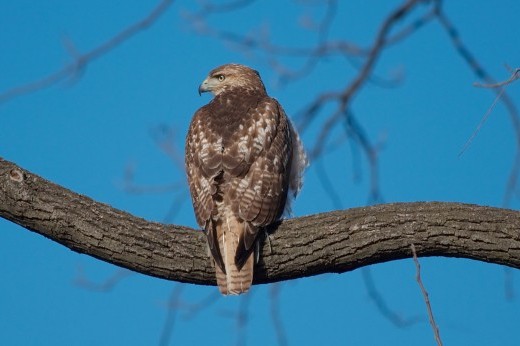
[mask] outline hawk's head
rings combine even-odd
[[[254,91],[259,91],[265,93],[265,88],[261,80],[258,72],[246,66],[238,64],[226,64],[214,69],[209,73],[207,78],[203,81],[198,90],[200,94],[204,92],[211,92],[215,95],[218,95],[224,91],[232,89],[239,88]]]

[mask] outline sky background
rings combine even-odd
[[[435,345],[411,259],[386,263],[347,273],[322,275],[273,285],[255,286],[246,297],[219,298],[214,287],[179,284],[128,272],[106,263],[75,252],[0,218],[0,345],[159,345],[166,325],[172,327],[167,344],[262,345],[278,343],[276,328],[281,326],[288,344],[397,345]],[[228,43],[196,31],[189,15],[200,9],[199,2],[177,1],[152,26],[93,62],[74,79],[0,104],[0,156],[60,185],[148,220],[196,226],[182,167],[158,145],[167,141],[183,153],[185,135],[192,113],[210,100],[210,95],[198,96],[197,87],[211,69],[226,62],[239,62],[259,70],[271,96],[276,97],[293,118],[320,92],[343,88],[355,76],[359,62],[336,56],[322,60],[311,74],[292,83],[281,84],[263,53],[245,52]],[[515,139],[507,111],[499,104],[463,156],[457,155],[493,102],[494,93],[471,85],[478,79],[459,56],[438,22],[431,22],[404,41],[386,50],[376,65],[374,82],[365,85],[352,104],[352,110],[372,142],[385,143],[379,157],[380,189],[383,202],[448,201],[501,207],[515,152]],[[156,4],[140,1],[0,1],[0,93],[50,74],[71,60],[67,47],[72,43],[78,52],[90,50],[147,14]],[[520,280],[516,270],[464,259],[421,258],[422,274],[445,345],[519,345]],[[445,1],[444,8],[468,48],[491,75],[500,81],[509,78],[504,63],[518,68],[520,57],[519,1],[480,1],[470,2]],[[304,189],[292,208],[297,216],[367,205],[369,194],[369,169],[365,156],[348,140],[320,159],[341,200],[334,202],[322,186],[315,161],[306,173]],[[208,25],[238,33],[269,33],[275,44],[310,47],[317,35],[301,23],[320,21],[325,14],[324,7],[313,2],[278,1],[257,3],[233,12],[209,16]],[[331,39],[345,39],[366,48],[372,42],[381,22],[399,1],[357,1],[338,3],[336,18],[330,30]],[[398,328],[376,307],[365,276],[369,275],[389,308],[411,325]],[[101,284],[115,275],[122,276],[110,290],[102,292],[78,284],[78,279]],[[314,144],[322,119],[301,135],[307,148]],[[144,193],[129,193],[125,188],[125,172],[132,171],[134,184],[145,189]],[[512,100],[519,102],[519,84],[507,88]],[[302,66],[303,59],[282,58],[288,66]],[[167,309],[171,296],[178,297],[181,304],[177,309]],[[247,313],[247,324],[239,326],[236,316],[241,311]],[[272,318],[272,302],[278,305],[280,324]],[[390,87],[386,82],[394,76],[402,77]],[[520,201],[513,199],[508,208],[517,209]],[[512,286],[513,298],[506,297],[506,290]]]

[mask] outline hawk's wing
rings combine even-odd
[[[206,111],[204,106],[196,112],[190,125],[186,139],[185,152],[185,162],[187,175],[195,213],[198,224],[203,227],[205,226],[210,217],[213,206],[212,195],[215,191],[214,180],[219,171],[220,165],[220,154],[216,144],[218,141],[215,135],[203,124],[202,120]]]
[[[190,125],[186,139],[185,152],[185,162],[189,186],[196,218],[197,222],[207,233],[208,245],[218,266],[225,272],[224,265],[216,237],[215,225],[211,220],[211,216],[214,209],[214,204],[213,197],[217,192],[216,178],[220,174],[222,153],[220,136],[204,125],[204,121],[208,116],[208,107],[206,106],[201,108],[196,112]]]
[[[252,111],[251,121],[242,131],[238,131],[239,139],[229,149],[224,150],[223,163],[226,171],[230,176],[230,204],[233,212],[246,222],[245,230],[241,236],[235,259],[239,267],[247,259],[253,248],[259,228],[266,226],[278,220],[283,213],[286,201],[291,168],[292,148],[291,124],[281,106],[275,99],[266,98]]]

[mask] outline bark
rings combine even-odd
[[[462,257],[520,268],[520,212],[489,207],[456,203],[419,202],[388,204],[330,212],[286,220],[271,228],[270,242],[264,241],[259,262],[256,266],[254,283],[258,284],[293,279],[330,272],[341,273],[372,264],[412,257],[411,244],[415,245],[418,256]],[[144,220],[61,187],[0,158],[0,216],[76,251],[137,272],[165,279],[196,284],[215,285],[215,272],[207,254],[205,237],[202,232],[183,226],[161,224]]]

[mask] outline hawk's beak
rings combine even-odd
[[[198,89],[199,96],[203,93],[211,90],[210,87],[208,80],[209,79],[205,79],[200,85]]]
[[[215,88],[217,87],[219,83],[215,78],[207,77],[198,88],[199,95],[200,95],[204,92],[214,92]]]

